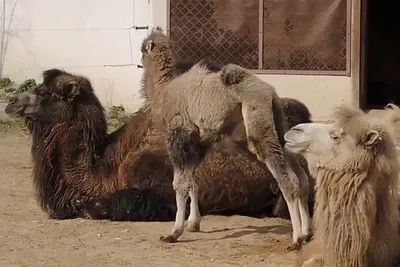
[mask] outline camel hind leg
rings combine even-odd
[[[303,203],[307,203],[308,195],[302,192],[307,187],[300,184],[309,179],[303,177],[303,173],[299,172],[297,168],[291,169],[297,164],[290,164],[291,160],[284,152],[284,135],[288,128],[280,99],[272,86],[266,84],[243,68],[234,64],[227,64],[221,69],[220,74],[221,81],[227,92],[239,101],[242,105],[242,112],[249,148],[250,151],[256,155],[259,160],[265,163],[273,176],[276,180],[288,207],[293,229],[293,244],[289,249],[300,249],[304,235],[309,236],[310,220],[308,208]],[[295,170],[299,173],[301,177],[297,177]]]
[[[268,99],[258,98],[253,98],[251,100],[242,102],[242,112],[250,151],[255,154],[260,161],[264,162],[277,182],[280,189],[287,204],[293,228],[293,244],[287,249],[292,250],[300,250],[304,237],[309,235],[310,222],[310,218],[307,205],[307,193],[301,192],[306,186],[299,185],[304,179],[298,177],[292,167],[294,164],[288,154],[284,153],[283,142],[274,125],[273,110],[272,104],[268,108]],[[267,114],[270,113],[271,117],[269,119]],[[304,220],[302,223],[302,216]],[[270,103],[273,102],[269,99]]]
[[[287,163],[293,171],[296,176],[299,180],[300,191],[299,206],[300,216],[302,224],[302,238],[307,242],[311,241],[312,236],[311,225],[311,221],[308,203],[309,187],[309,178],[297,159],[295,155],[291,153],[284,148],[284,156]]]
[[[200,227],[201,215],[199,211],[198,200],[198,185],[195,174],[195,170],[204,158],[207,148],[201,144],[199,130],[192,125],[185,125],[186,127],[179,126],[170,128],[167,140],[167,146],[170,159],[174,168],[173,188],[174,188],[176,195],[177,212],[174,226],[170,235],[160,238],[163,242],[174,243],[183,234],[186,209],[186,203],[189,196],[190,198],[190,211],[188,221],[188,231],[200,231]]]

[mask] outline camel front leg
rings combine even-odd
[[[198,199],[198,185],[195,183],[193,183],[190,188],[189,192],[190,200],[191,198],[190,207],[190,212],[188,220],[188,231],[193,232],[199,232],[200,230],[201,215],[199,210]]]
[[[175,222],[170,235],[165,237],[163,236],[159,239],[168,243],[175,243],[179,237],[183,234],[184,230],[184,225],[186,210],[186,204],[189,194],[189,187],[190,183],[187,181],[189,177],[185,176],[184,171],[177,171],[174,174],[173,187],[175,191],[176,197],[177,212],[176,213]]]
[[[185,208],[188,195],[191,199],[189,220],[189,231],[199,231],[201,217],[198,205],[198,187],[195,176],[195,169],[203,160],[207,151],[208,147],[203,145],[200,140],[200,134],[196,127],[186,125],[186,127],[181,127],[171,128],[167,140],[167,145],[170,159],[174,168],[174,178],[173,185],[176,195],[177,212],[174,226],[171,234],[165,237],[161,237],[162,241],[171,243],[176,242],[178,238],[184,233]]]

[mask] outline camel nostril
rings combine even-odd
[[[16,102],[17,101],[17,97],[13,97],[9,99],[9,104],[12,104]]]
[[[299,133],[303,133],[303,129],[300,127],[296,126],[292,128],[291,131]]]

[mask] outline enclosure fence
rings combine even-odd
[[[257,73],[330,75],[350,75],[350,44],[351,0],[183,0],[169,0],[169,25],[168,32],[174,44],[174,55],[180,59],[193,59],[198,60],[206,58],[221,64],[234,63],[253,70]]]

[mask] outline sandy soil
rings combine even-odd
[[[164,244],[159,241],[159,237],[169,233],[173,223],[148,223],[93,221],[80,219],[63,221],[49,220],[36,204],[31,185],[30,141],[27,135],[13,132],[0,132],[0,211],[0,266],[8,267],[21,266],[49,266],[53,267],[64,266],[97,266],[149,266],[153,267],[204,266],[216,266],[220,267],[235,266],[292,266],[295,252],[286,253],[286,248],[290,243],[291,226],[288,221],[277,219],[256,219],[238,216],[227,217],[207,216],[203,218],[201,233],[185,232],[178,244]]]

